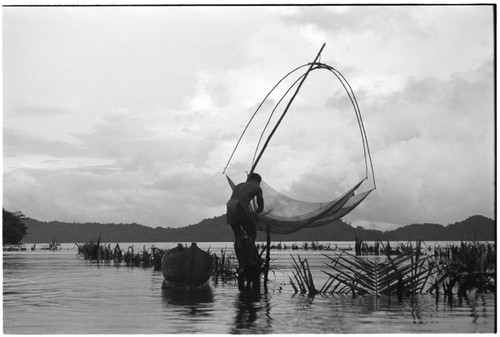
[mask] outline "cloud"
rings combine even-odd
[[[4,139],[4,156],[13,157],[19,156],[20,154],[27,155],[37,155],[41,154],[53,157],[67,157],[75,154],[78,149],[74,145],[60,141],[52,141],[45,138],[34,136],[13,128],[6,127],[3,131]]]
[[[377,178],[377,191],[370,198],[358,213],[362,218],[364,212],[370,213],[373,220],[377,219],[395,223],[406,223],[409,216],[414,222],[446,222],[446,218],[451,223],[476,213],[493,216],[491,207],[494,202],[494,187],[492,180],[494,173],[494,139],[493,88],[491,78],[491,63],[488,62],[469,74],[462,73],[456,74],[446,81],[442,81],[432,78],[420,81],[410,79],[402,92],[385,97],[378,97],[373,103],[373,115],[366,116],[370,138],[375,139],[372,149]],[[453,206],[458,204],[462,205],[459,210]]]
[[[187,222],[194,223],[205,217],[217,215],[223,212],[227,190],[227,183],[221,174],[221,156],[212,154],[220,150],[218,143],[225,140],[224,127],[212,112],[192,110],[188,111],[161,111],[147,115],[124,111],[105,117],[92,133],[75,135],[81,145],[77,147],[57,142],[39,142],[27,136],[26,149],[15,132],[6,132],[7,143],[14,145],[25,154],[31,153],[48,158],[59,158],[66,166],[46,162],[36,169],[19,169],[6,176],[5,192],[7,205],[22,205],[27,214],[40,212],[40,208],[51,209],[41,214],[62,220],[71,218],[71,214],[82,214],[78,217],[90,222],[100,218],[110,221],[127,222],[127,219],[152,225],[177,226]],[[30,198],[17,199],[9,195],[27,192],[16,191],[16,185],[23,179],[34,182],[29,191]],[[33,205],[26,204],[40,193],[44,189],[44,199],[32,204],[42,204],[45,206],[33,210]],[[84,154],[88,156],[78,167],[67,167],[78,156]],[[93,161],[104,165],[89,165]],[[191,208],[193,212],[178,211]],[[38,145],[30,148],[31,142]],[[204,126],[200,128],[195,121]]]

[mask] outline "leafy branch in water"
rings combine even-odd
[[[330,261],[325,265],[330,269],[321,271],[330,277],[319,291],[315,288],[313,278],[307,260],[302,260],[298,255],[298,261],[293,258],[293,278],[289,277],[290,283],[296,293],[321,294],[352,294],[352,296],[370,294],[377,296],[384,295],[397,295],[400,300],[403,296],[421,293],[435,293],[439,298],[439,290],[442,286],[445,295],[451,300],[455,288],[460,299],[467,297],[467,293],[475,289],[479,292],[495,291],[495,282],[496,254],[494,245],[490,244],[470,243],[461,243],[460,247],[453,246],[442,248],[435,248],[434,254],[426,255],[422,253],[421,241],[417,241],[415,248],[410,244],[405,246],[402,253],[394,257],[387,253],[384,261],[367,259],[344,252],[334,257],[325,255]]]

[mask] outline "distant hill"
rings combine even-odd
[[[413,240],[436,241],[457,241],[461,240],[468,241],[492,241],[496,240],[496,228],[494,220],[479,215],[475,215],[463,221],[454,223],[447,226],[443,226],[438,224],[414,224],[402,227],[385,233],[383,237],[387,240],[396,240],[401,241],[410,238]]]
[[[153,228],[134,223],[130,224],[69,223],[55,221],[49,222],[43,222],[29,218],[21,219],[27,227],[27,234],[21,242],[25,243],[45,243],[50,242],[54,239],[61,243],[68,243],[96,241],[101,234],[101,241],[111,243],[130,242],[225,242],[233,240],[232,230],[226,223],[225,215],[206,219],[197,224],[179,228]],[[370,230],[359,227],[355,228],[341,220],[322,227],[304,229],[294,233],[285,235],[272,234],[272,241],[354,241],[356,237],[368,241],[380,240],[385,241],[413,241],[421,239],[425,241],[463,241],[496,241],[496,228],[494,220],[479,215],[475,215],[463,221],[445,226],[438,224],[413,224],[389,231]],[[257,241],[265,241],[265,233],[258,232]]]

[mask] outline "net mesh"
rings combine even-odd
[[[290,198],[278,192],[262,180],[261,187],[263,191],[264,203],[264,210],[256,217],[257,221],[257,230],[264,231],[268,230],[272,233],[279,234],[289,234],[304,228],[309,228],[322,226],[333,222],[346,215],[362,202],[369,194],[372,190],[356,194],[355,193],[364,180],[362,180],[342,195],[334,200],[326,202],[306,202]],[[228,176],[229,184],[234,188],[234,184]]]

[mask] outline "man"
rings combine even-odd
[[[247,177],[247,181],[239,184],[234,187],[233,192],[230,199],[227,203],[227,222],[231,227],[235,236],[235,241],[239,241],[245,238],[242,229],[246,232],[247,236],[254,242],[256,237],[256,231],[255,214],[259,214],[263,211],[264,205],[263,193],[260,184],[262,180],[260,175],[256,173],[252,173]],[[254,198],[256,198],[257,204],[257,209],[253,212],[250,205]]]

